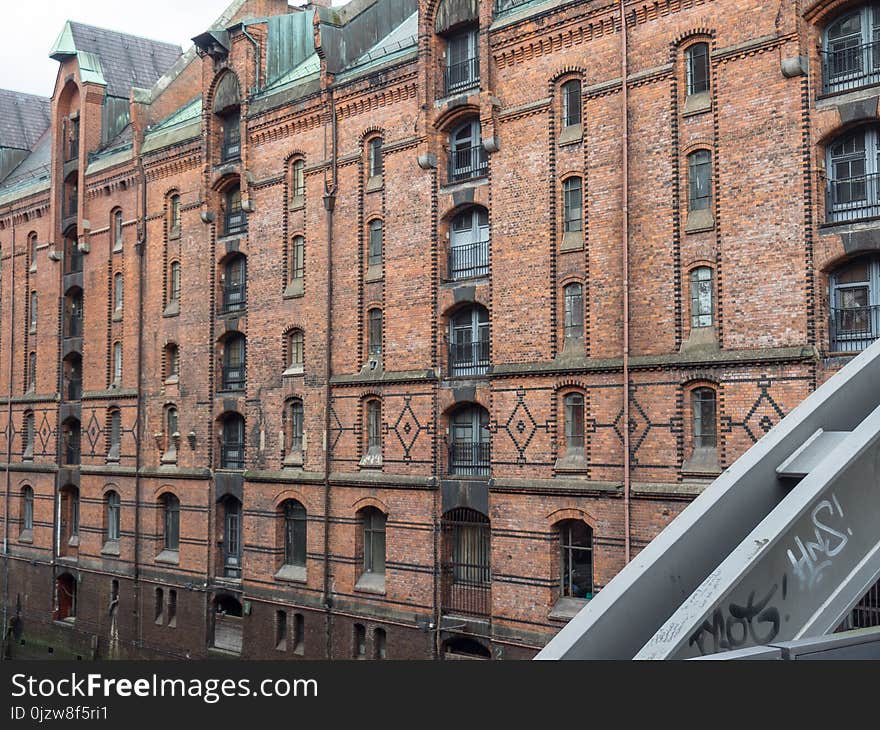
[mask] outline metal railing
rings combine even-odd
[[[449,182],[457,182],[472,179],[486,175],[488,167],[488,155],[480,143],[470,147],[454,149],[450,150],[449,169]]]
[[[486,339],[469,342],[451,342],[450,347],[450,373],[454,376],[481,375],[487,372],[489,364],[489,341]]]
[[[477,57],[473,57],[459,63],[451,64],[446,67],[444,72],[445,90],[447,94],[457,91],[475,86],[479,83],[479,61]]]
[[[484,276],[489,273],[489,241],[480,241],[472,244],[450,246],[449,255],[449,275],[451,279],[457,279]]]
[[[856,629],[861,628],[868,628],[880,626],[880,581],[871,587],[867,593],[853,609],[849,617],[849,622],[852,628]]]
[[[880,305],[862,307],[831,309],[829,328],[830,352],[858,352],[865,349],[880,336]]]
[[[456,475],[473,476],[490,475],[490,442],[474,442],[454,441],[449,448],[449,473]]]
[[[240,284],[227,284],[223,286],[222,312],[225,313],[239,311],[243,310],[246,305],[246,286],[244,282]]]
[[[832,222],[838,222],[858,220],[880,216],[880,174],[873,173],[864,175],[838,179],[832,179],[827,182],[826,202],[827,221]]]
[[[496,0],[495,5],[495,11],[496,15],[513,10],[521,6],[526,5],[534,0]]]
[[[246,381],[246,373],[244,364],[235,366],[225,365],[222,368],[222,384],[223,390],[232,391],[244,390]]]
[[[246,231],[247,225],[246,214],[242,211],[236,211],[234,212],[227,212],[224,223],[225,223],[224,235],[233,235],[243,233]]]
[[[245,469],[245,446],[243,442],[235,441],[226,441],[221,444],[221,468],[226,469]]]
[[[488,521],[476,521],[471,510],[457,507],[445,515],[442,521],[443,543],[443,560],[441,568],[442,604],[443,613],[469,616],[486,617],[491,615],[491,557],[490,526]]]
[[[823,91],[826,93],[857,88],[880,82],[880,42],[874,42],[832,51],[822,51],[823,83]]]

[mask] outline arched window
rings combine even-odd
[[[30,259],[30,269],[32,272],[37,270],[38,244],[38,238],[36,233],[30,233],[28,240],[28,247]]]
[[[29,306],[30,324],[30,334],[36,333],[38,320],[38,293],[35,291],[31,291]]]
[[[109,426],[109,438],[108,461],[119,460],[121,452],[121,439],[122,435],[121,416],[121,412],[117,409],[110,411]]]
[[[383,314],[381,309],[377,308],[373,308],[368,311],[368,351],[371,356],[377,356],[382,354],[382,342]]]
[[[283,503],[284,535],[284,564],[292,566],[305,567],[307,554],[307,515],[305,507],[299,502],[295,500],[288,500]]]
[[[303,279],[304,275],[304,250],[305,242],[304,237],[300,235],[293,236],[291,244],[290,269],[290,281]]]
[[[168,380],[179,377],[179,347],[174,343],[168,343],[165,348],[165,378]]]
[[[287,340],[287,369],[296,372],[301,372],[304,365],[304,333],[300,329],[295,329],[288,333]]]
[[[716,404],[716,393],[712,388],[704,387],[694,388],[691,394],[691,398],[693,410],[693,449],[714,449],[717,445]]]
[[[246,217],[242,207],[241,189],[239,183],[234,183],[227,188],[224,194],[225,208],[225,226],[224,230],[226,235],[233,235],[241,233],[246,229]]]
[[[386,515],[374,507],[364,507],[358,514],[361,529],[362,561],[363,574],[372,574],[384,576],[385,570],[386,544]]]
[[[480,119],[472,118],[453,128],[449,136],[450,155],[449,166],[449,182],[458,182],[484,176],[487,172],[488,166],[488,155],[482,144]]]
[[[445,93],[450,94],[465,90],[478,85],[480,79],[478,45],[478,27],[472,26],[451,34],[447,37],[445,80]]]
[[[582,394],[577,392],[567,394],[564,399],[565,417],[565,439],[567,451],[582,450],[584,446],[584,398]]]
[[[709,91],[709,45],[703,41],[690,45],[685,51],[686,79],[686,92],[689,96]]]
[[[304,407],[301,399],[297,398],[291,400],[288,406],[289,411],[288,415],[289,419],[289,434],[288,454],[300,454],[300,461],[303,447]]]
[[[863,256],[846,262],[833,271],[830,277],[830,334],[829,350],[835,352],[857,352],[866,348],[880,336],[880,258],[872,256]]]
[[[688,211],[706,210],[710,207],[711,197],[711,182],[712,170],[711,155],[708,150],[703,149],[692,152],[688,156],[689,184]]]
[[[120,249],[123,245],[123,215],[121,210],[116,210],[113,215],[113,231],[114,249]]]
[[[376,178],[383,175],[384,170],[383,159],[383,142],[381,137],[374,137],[368,141],[368,174],[369,178]]]
[[[574,238],[582,241],[583,231],[583,204],[582,179],[576,175],[563,180],[563,231],[566,239]]]
[[[180,300],[181,286],[181,272],[180,263],[177,261],[173,261],[170,265],[169,300],[173,302],[177,302]]]
[[[244,335],[240,333],[232,333],[224,340],[223,351],[222,388],[227,391],[237,391],[244,390],[246,386],[246,341]]]
[[[32,532],[34,523],[34,493],[32,487],[26,486],[22,488],[21,497],[21,532]]]
[[[562,124],[563,128],[581,125],[581,82],[577,79],[573,79],[564,83],[561,88],[562,96]]]
[[[304,170],[305,164],[303,159],[298,159],[293,162],[292,169],[291,193],[293,198],[292,202],[294,205],[298,203],[301,204],[305,193],[305,187]]]
[[[113,376],[112,383],[118,386],[121,384],[123,369],[123,351],[121,342],[115,342],[113,346]]]
[[[488,475],[490,471],[490,450],[489,415],[486,409],[478,405],[465,405],[453,411],[450,417],[450,445],[449,470],[451,474],[464,475]]]
[[[582,283],[574,282],[565,286],[563,291],[564,295],[564,321],[565,335],[566,339],[578,339],[583,338],[584,332],[584,312],[583,289]]]
[[[231,469],[240,470],[245,468],[245,422],[243,417],[236,413],[230,413],[222,420],[221,469]]]
[[[166,492],[162,497],[163,532],[164,544],[164,550],[173,551],[179,551],[179,545],[180,503],[178,498],[170,492]]]
[[[242,533],[242,504],[237,498],[228,495],[222,500],[223,528],[223,561],[224,575],[228,577],[237,578],[241,577]]]
[[[489,249],[490,231],[488,211],[482,207],[474,206],[459,213],[452,220],[450,228],[450,250],[449,273],[451,279],[460,279],[487,275],[489,271]]]
[[[382,437],[381,404],[380,399],[374,398],[366,401],[365,406],[365,417],[366,451],[360,463],[361,466],[382,466]]]
[[[471,305],[459,310],[450,320],[450,374],[454,376],[477,375],[485,374],[489,366],[489,357],[490,327],[488,310],[480,305]]]
[[[27,389],[28,392],[33,392],[36,390],[37,362],[37,356],[36,352],[30,352],[28,358]]]
[[[177,194],[173,194],[169,200],[169,227],[171,235],[179,234],[181,226],[181,217],[180,196]]]
[[[246,257],[242,255],[235,255],[228,260],[224,267],[222,299],[222,311],[226,313],[240,311],[246,307],[246,276],[247,262]]]
[[[376,219],[369,223],[369,238],[368,261],[368,267],[381,266],[383,261],[383,221]]]
[[[584,599],[589,599],[593,597],[592,529],[584,522],[580,520],[563,520],[558,526],[561,554],[561,596]]]
[[[26,411],[24,417],[23,444],[22,457],[27,460],[33,459],[35,442],[35,419],[33,411]]]
[[[109,541],[117,541],[120,537],[120,499],[119,494],[115,491],[111,491],[107,493],[105,501],[106,518],[106,524],[105,539]]]
[[[117,272],[114,276],[114,308],[116,313],[121,313],[123,308],[124,290],[123,277],[122,273]]]
[[[880,82],[880,8],[873,4],[868,4],[843,14],[827,27],[823,34],[823,91],[828,92],[861,87]]]
[[[828,201],[826,214],[829,222],[837,222],[862,219],[880,215],[880,163],[877,158],[880,153],[878,127],[867,126],[845,134],[833,141],[827,148]]]
[[[711,268],[703,266],[692,270],[690,274],[691,325],[695,328],[712,326],[714,313],[713,302],[713,273]]]

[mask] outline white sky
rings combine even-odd
[[[0,88],[51,96],[59,64],[48,57],[49,52],[67,19],[177,44],[185,51],[191,44],[191,38],[208,28],[233,0],[0,0],[0,13],[5,29],[0,47]],[[299,5],[301,0],[291,0],[290,4]],[[336,0],[334,5],[343,3]]]

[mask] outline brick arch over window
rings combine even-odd
[[[591,514],[579,508],[560,508],[546,515],[544,519],[546,524],[552,529],[556,527],[560,522],[567,520],[579,520],[584,522],[594,530],[598,523],[596,518]]]
[[[390,515],[390,510],[387,504],[378,498],[370,496],[365,496],[352,503],[349,510],[353,513],[356,513],[366,508],[371,507],[377,509],[385,515],[386,517]]]

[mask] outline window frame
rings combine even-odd
[[[560,87],[560,92],[562,104],[561,120],[563,129],[581,126],[582,122],[582,85],[581,80],[576,78],[564,81]]]
[[[585,330],[584,293],[584,284],[579,281],[571,281],[563,286],[564,338],[568,340],[574,340],[583,339]]]
[[[718,422],[717,393],[714,388],[705,385],[701,385],[690,389],[690,402],[692,410],[692,446],[695,451],[701,450],[716,449],[718,444]],[[711,417],[707,418],[709,411],[703,412],[703,403],[711,403]],[[704,421],[711,425],[711,430],[706,431]],[[711,394],[711,398],[706,398],[707,394]]]
[[[710,91],[711,85],[711,72],[709,43],[703,39],[690,44],[684,49],[685,63],[685,84],[686,96],[692,96]],[[702,62],[703,68],[699,70],[697,64]],[[702,70],[702,79],[696,71]]]
[[[173,492],[166,492],[162,495],[163,511],[163,542],[164,550],[175,552],[179,552],[180,542],[180,512],[181,506],[179,498]]]
[[[456,183],[485,177],[488,173],[488,154],[483,144],[481,122],[479,116],[472,116],[461,121],[450,129],[447,140],[449,148],[449,168],[448,173],[449,183]]]
[[[714,271],[711,266],[703,265],[692,268],[689,274],[690,308],[691,329],[713,327],[715,323]],[[708,282],[708,288],[704,291],[708,291],[708,310],[705,309],[705,300],[700,297],[706,293],[700,291],[700,285]],[[700,278],[701,274],[708,272],[707,278]]]
[[[34,491],[32,486],[25,484],[21,490],[21,525],[20,534],[29,532],[32,533],[34,528]]]
[[[384,260],[384,221],[380,218],[375,218],[370,220],[367,227],[368,231],[368,267],[382,267]]]
[[[384,317],[382,307],[372,307],[367,311],[368,337],[368,357],[374,357],[381,356],[383,351],[383,343],[382,343],[384,324]]]
[[[386,571],[387,553],[387,515],[378,508],[372,506],[361,509],[362,552],[362,574],[384,576]]]
[[[576,391],[565,393],[563,400],[565,446],[567,452],[584,450],[585,445],[585,424],[586,400],[583,393]]]
[[[583,179],[580,175],[572,175],[563,179],[562,186],[563,208],[563,235],[583,238],[584,220]]]
[[[284,502],[282,506],[284,558],[284,565],[288,566],[305,568],[307,564],[308,517],[306,507],[296,499],[289,499]]]
[[[373,136],[367,142],[367,151],[368,179],[384,177],[383,140],[381,136]]]
[[[117,491],[111,490],[105,495],[105,512],[106,520],[105,541],[117,541],[120,539],[121,525],[121,498]]]
[[[691,151],[687,156],[688,170],[688,213],[705,210],[711,210],[712,204],[712,187],[713,163],[711,151],[705,148],[699,148]]]
[[[593,557],[594,547],[594,532],[591,526],[582,520],[568,519],[559,523],[557,530],[559,536],[560,564],[560,598],[575,598],[583,600],[590,600],[595,595],[595,569]],[[584,596],[575,595],[573,588],[573,577],[575,573],[575,551],[579,551],[587,554],[590,568],[589,589]],[[575,525],[583,526],[587,538],[586,545],[575,544],[572,532]]]

